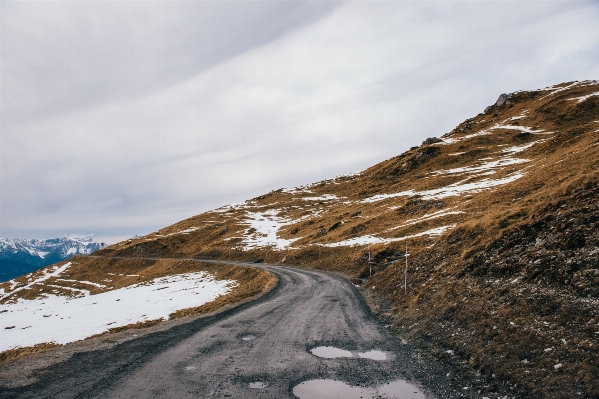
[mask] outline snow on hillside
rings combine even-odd
[[[274,210],[263,212],[247,212],[247,217],[246,222],[250,227],[247,231],[243,242],[246,249],[256,248],[266,246],[272,246],[278,249],[285,249],[295,240],[288,240],[277,237],[277,232],[281,227],[292,223],[292,221],[277,216],[278,212]]]
[[[463,182],[455,183],[442,188],[422,191],[415,191],[411,190],[390,194],[380,194],[367,198],[361,202],[366,203],[370,203],[379,201],[390,198],[401,197],[411,197],[418,196],[424,200],[439,199],[454,196],[458,196],[465,193],[477,193],[489,188],[511,183],[525,175],[522,173],[515,173],[501,179],[484,179],[477,182],[460,184]]]
[[[365,235],[330,244],[322,244],[323,246],[328,247],[353,246],[359,245],[378,244],[389,243],[397,241],[404,241],[411,238],[426,236],[438,236],[442,234],[447,230],[454,228],[456,224],[452,225],[438,227],[425,231],[407,236],[392,238],[383,238],[371,235]]]
[[[404,198],[418,198],[425,201],[444,200],[479,193],[512,183],[526,175],[525,169],[533,160],[518,156],[535,146],[547,142],[548,138],[541,138],[515,146],[513,141],[497,140],[500,135],[514,130],[527,134],[551,135],[556,133],[537,128],[508,124],[530,118],[528,110],[524,110],[518,115],[504,120],[489,127],[470,134],[446,135],[434,142],[442,145],[465,144],[471,139],[487,136],[497,141],[492,145],[487,145],[487,151],[477,159],[469,161],[457,167],[438,169],[427,171],[428,189],[410,189],[397,192],[383,192],[361,199],[357,199],[331,192],[322,192],[320,188],[326,185],[333,191],[339,189],[341,183],[334,179],[302,186],[278,190],[284,199],[282,203],[273,202],[260,206],[261,197],[241,203],[225,206],[213,212],[221,214],[212,223],[229,219],[241,226],[250,226],[226,240],[241,240],[239,248],[249,250],[267,247],[277,250],[295,249],[294,241],[300,242],[303,237],[284,238],[279,235],[282,228],[310,220],[314,220],[341,205],[358,206],[378,203],[385,200],[382,204],[391,210],[399,207],[388,205]],[[394,242],[422,236],[438,236],[456,225],[440,219],[440,225],[433,228],[423,225],[422,231],[399,237],[380,237],[378,233],[361,235],[323,244],[328,247],[351,246]],[[413,220],[400,221],[396,226],[387,226],[381,233],[387,233],[406,226],[450,215],[457,215],[464,212],[444,210],[436,214],[422,216]],[[461,180],[448,184],[441,179],[447,177],[457,177]],[[465,151],[447,154],[453,156],[465,155]],[[503,176],[490,179],[490,175]],[[327,234],[321,231],[319,237]],[[342,225],[347,221],[341,221],[338,226]],[[437,180],[445,184],[436,184]]]
[[[430,138],[405,153],[359,172],[300,186],[275,190],[247,201],[225,206],[198,216],[147,238],[143,241],[165,241],[169,235],[189,232],[190,240],[197,243],[193,248],[227,248],[239,251],[253,251],[265,248],[280,251],[309,249],[313,244],[337,247],[385,243],[425,236],[434,237],[450,230],[465,219],[481,214],[485,207],[470,199],[496,192],[507,193],[512,185],[524,193],[531,192],[540,184],[526,185],[546,166],[539,155],[554,143],[562,132],[552,119],[547,119],[547,111],[539,112],[540,100],[545,97],[587,101],[597,94],[596,81],[585,81],[541,89],[538,96],[514,93],[501,95],[494,107],[466,121],[440,138]],[[118,249],[139,244],[139,242],[128,242]],[[572,101],[564,101],[564,105],[573,106]],[[191,232],[189,224],[196,226]]]
[[[10,303],[0,304],[0,329],[2,333],[0,343],[0,351],[50,342],[62,344],[79,340],[107,331],[111,328],[162,318],[168,319],[169,315],[177,310],[200,306],[227,293],[238,284],[232,280],[214,280],[211,274],[204,272],[195,272],[168,276],[114,290],[92,295],[86,289],[74,289],[73,296],[62,296],[46,293],[42,296],[32,300],[20,298]],[[27,285],[40,284],[52,277],[58,277],[71,266],[71,261],[63,265],[53,267]],[[13,293],[2,295],[1,299]]]

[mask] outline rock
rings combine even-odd
[[[496,101],[495,106],[500,106],[504,105],[507,99],[507,94],[504,93],[503,95],[502,93]]]
[[[443,140],[436,137],[430,137],[423,141],[422,145],[428,145],[436,143],[443,142]]]
[[[508,106],[512,104],[511,97],[512,99],[512,94],[506,94],[504,93],[500,95],[495,104],[495,106],[500,107],[504,105],[508,105]]]

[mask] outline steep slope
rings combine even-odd
[[[92,236],[67,235],[65,236],[44,240],[30,239],[22,239],[0,238],[0,282],[8,280],[18,276],[32,271],[41,267],[65,260],[75,255],[88,255],[100,248],[100,244],[92,241]]]
[[[243,203],[230,205],[190,218],[143,237],[123,242],[98,252],[105,255],[197,257],[275,262],[331,270],[360,277],[366,286],[380,296],[383,305],[390,304],[384,315],[399,333],[434,358],[471,374],[473,387],[491,396],[494,391],[510,392],[519,397],[599,397],[599,365],[596,350],[599,327],[598,297],[599,267],[598,207],[599,179],[599,81],[569,82],[538,90],[501,95],[496,103],[439,138],[432,138],[406,152],[363,171],[296,188],[276,190]],[[410,253],[408,274],[404,276],[404,250],[408,241]]]

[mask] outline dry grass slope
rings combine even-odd
[[[297,188],[276,190],[248,201],[192,217],[143,237],[121,243],[101,251],[106,254],[133,256],[164,255],[274,262],[336,271],[365,279],[373,266],[374,275],[364,281],[395,307],[389,315],[399,334],[424,349],[435,361],[442,361],[460,368],[482,392],[506,391],[518,397],[599,397],[598,325],[599,271],[598,204],[599,136],[599,81],[569,82],[536,91],[512,93],[442,137],[427,139],[423,144],[361,172]],[[403,294],[403,254],[407,236],[411,253],[407,296]]]
[[[207,258],[280,263],[334,271],[353,276],[393,306],[385,316],[393,321],[394,330],[419,348],[434,361],[443,362],[461,370],[484,396],[496,397],[498,392],[524,398],[598,398],[599,268],[599,81],[569,82],[540,90],[512,93],[439,138],[428,138],[423,144],[361,172],[291,189],[279,189],[239,204],[227,206],[189,218],[142,237],[128,240],[99,251],[99,255],[138,258],[118,260],[79,258],[69,272],[78,278],[116,288],[166,275],[191,271],[194,266],[183,261],[150,261],[143,257]],[[270,275],[206,264],[221,278],[248,278],[247,291],[221,298],[219,303],[179,312],[171,316],[211,311],[213,306],[239,301],[274,283]],[[411,250],[408,286],[404,286],[404,253],[406,239]],[[38,295],[42,286],[21,295]]]

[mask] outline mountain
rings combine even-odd
[[[95,251],[100,248],[100,244],[93,241],[91,236],[66,235],[61,237],[43,240],[31,239],[22,239],[0,238],[0,281],[5,281],[40,268],[69,258],[75,255],[86,255]]]
[[[32,275],[0,284],[0,305],[22,305],[20,299],[43,298],[51,293],[85,297],[144,284],[195,270],[184,260],[157,260],[150,257],[237,260],[274,263],[333,271],[347,276],[363,292],[386,327],[419,350],[423,359],[447,366],[449,379],[458,374],[471,382],[465,396],[536,398],[599,398],[599,360],[597,353],[599,322],[599,81],[584,81],[564,83],[541,89],[500,95],[496,102],[447,133],[426,139],[422,144],[365,170],[294,188],[278,189],[238,204],[229,205],[191,217],[157,231],[98,250],[97,255],[118,256],[122,259],[74,257],[69,264],[50,266]]]
[[[493,105],[439,137],[432,137],[408,151],[362,171],[295,188],[275,190],[239,204],[233,204],[183,220],[159,231],[100,250],[99,254],[119,256],[170,256],[261,261],[336,271],[352,277],[376,303],[374,307],[394,332],[423,351],[424,355],[470,377],[482,392],[509,392],[518,397],[599,397],[599,360],[596,355],[599,320],[599,81],[567,82],[542,89],[502,94]],[[407,271],[405,264],[406,244],[409,252]]]

